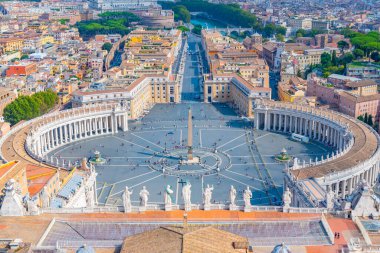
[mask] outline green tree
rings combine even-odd
[[[174,11],[175,15],[175,19],[176,21],[181,20],[185,23],[190,23],[191,16],[190,13],[186,7],[182,5],[176,5],[178,6],[174,6],[172,10]]]
[[[192,33],[199,35],[200,35],[203,27],[200,25],[195,25],[192,30]]]
[[[285,38],[284,35],[283,35],[279,33],[277,34],[276,35],[276,40],[282,42],[284,42]]]
[[[29,59],[29,56],[25,54],[23,54],[20,59],[22,60],[27,59]]]
[[[368,114],[366,113],[365,113],[363,122],[364,121],[366,123],[368,123]]]
[[[297,38],[301,37],[305,37],[306,33],[306,30],[302,29],[300,29],[296,31],[296,36]]]
[[[322,66],[327,67],[332,65],[332,58],[330,54],[326,52],[324,52],[323,54],[322,52],[321,58],[321,62]]]
[[[3,113],[4,119],[12,125],[16,124],[22,120],[29,120],[36,117],[48,112],[50,110],[56,105],[58,101],[58,97],[56,93],[55,93],[50,90],[42,92],[35,93],[31,96],[20,96],[11,103],[6,106]]]
[[[342,64],[345,66],[353,61],[355,57],[354,56],[352,53],[348,53],[344,55],[341,59]]]
[[[113,45],[112,44],[112,43],[107,42],[102,45],[102,50],[107,50],[107,52],[111,52],[109,51],[111,50]]]
[[[342,40],[341,42],[340,40],[337,44],[338,47],[341,51],[341,53],[344,53],[344,49],[345,50],[349,48],[349,45],[346,41]]]
[[[369,113],[368,118],[367,124],[371,126],[375,125],[373,123],[373,117],[371,113],[370,115]]]
[[[354,55],[356,59],[360,59],[364,57],[365,56],[365,52],[362,50],[358,48],[357,48],[353,51],[353,55]]]
[[[332,54],[332,58],[331,62],[332,60],[332,65],[337,66],[338,64],[338,60],[335,49]]]
[[[275,25],[270,23],[271,24],[268,24],[264,27],[263,34],[264,37],[271,37],[275,34],[276,30],[276,26]]]
[[[380,62],[380,56],[379,52],[375,51],[377,52],[372,52],[370,57],[373,61],[378,62]]]
[[[281,35],[285,36],[287,31],[286,27],[281,26],[277,26],[276,28],[276,32],[277,34],[281,34]]]
[[[364,120],[363,115],[360,115],[356,118],[359,120],[363,122],[364,122]]]
[[[189,32],[190,30],[188,27],[184,26],[178,26],[177,29],[182,31],[183,32]]]

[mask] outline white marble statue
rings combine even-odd
[[[42,208],[48,208],[50,205],[50,198],[48,193],[47,188],[45,185],[44,187],[41,194],[41,198]]]
[[[131,195],[133,194],[133,190],[131,191],[130,192],[128,186],[126,186],[122,197],[123,201],[124,211],[125,213],[133,211],[132,210],[131,199]]]
[[[245,207],[250,207],[251,205],[252,192],[249,187],[248,185],[247,188],[244,190],[243,197],[245,205]]]
[[[207,184],[207,186],[205,190],[204,191],[204,205],[206,206],[210,206],[211,204],[212,192],[214,189],[214,187]]]
[[[292,169],[299,169],[300,165],[299,167],[299,161],[297,157],[295,157],[293,161],[293,165]]]
[[[16,191],[16,182],[14,179],[10,179],[5,185],[5,195],[1,204],[0,209],[0,216],[23,216],[25,213],[25,209],[21,199],[21,195]]]
[[[28,198],[27,203],[27,207],[29,215],[39,215],[40,213],[39,209],[36,203],[36,199],[30,198]]]
[[[168,184],[165,190],[164,199],[165,205],[172,205],[172,196],[171,196],[174,192],[171,188],[170,184],[169,186]]]
[[[332,191],[331,186],[329,190],[326,194],[326,208],[331,209],[335,208],[334,207],[334,203],[335,193]]]
[[[191,205],[191,186],[190,182],[188,182],[183,186],[182,191],[182,193],[184,201],[185,207],[190,207]]]
[[[292,193],[290,192],[289,187],[287,187],[283,194],[283,207],[288,208],[290,207],[292,197]]]
[[[236,194],[237,194],[236,190],[233,185],[231,185],[230,192],[229,191],[230,199],[230,204],[233,206],[235,206]]]
[[[86,195],[86,206],[89,207],[94,207],[95,203],[94,197],[95,199],[94,193],[92,189],[92,187],[86,187],[85,193]]]
[[[139,194],[140,196],[140,206],[144,207],[148,206],[147,205],[148,200],[149,192],[144,185],[143,187]]]

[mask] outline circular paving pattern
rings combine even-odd
[[[149,167],[166,175],[175,176],[206,176],[216,174],[231,167],[231,162],[229,156],[225,153],[216,149],[202,148],[193,148],[192,153],[195,161],[191,162],[187,162],[188,148],[184,147],[177,147],[177,148],[156,153],[149,162]]]

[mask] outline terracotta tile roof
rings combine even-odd
[[[342,91],[344,92],[340,92],[340,96],[344,97],[352,101],[354,101],[358,103],[371,101],[374,100],[380,100],[380,93],[366,96],[360,96],[352,94],[348,92]]]
[[[172,226],[173,227],[163,227],[132,236],[125,239],[120,253],[138,253],[153,252],[157,253],[176,252],[201,253],[206,252],[211,253],[215,252],[216,253],[223,252],[227,253],[238,252],[246,252],[246,249],[235,249],[234,245],[248,245],[248,239],[228,232],[211,227],[206,227],[190,226],[185,228]]]
[[[351,81],[346,83],[345,85],[349,87],[360,87],[373,86],[378,84],[373,80],[363,80],[359,81],[351,82]]]
[[[41,191],[43,188],[49,181],[57,172],[56,170],[50,168],[42,167],[36,165],[28,164],[26,167],[26,174],[28,182],[28,189],[30,196],[33,196]]]

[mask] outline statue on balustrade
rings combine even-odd
[[[131,198],[132,193],[133,195],[133,190],[131,191],[130,192],[128,186],[126,186],[122,197],[123,201],[124,208],[124,212],[127,213],[132,211]]]
[[[184,200],[185,208],[186,210],[186,206],[187,207],[191,208],[191,186],[190,182],[188,182],[183,186],[182,191],[182,195]]]
[[[230,199],[230,204],[231,206],[235,206],[236,204],[235,205],[236,195],[237,194],[236,190],[233,185],[231,185],[230,192],[229,191]]]
[[[41,194],[41,198],[42,208],[48,208],[50,205],[50,198],[48,193],[47,188],[45,185],[44,187]]]
[[[211,204],[212,192],[214,189],[214,187],[212,186],[207,185],[206,189],[204,191],[204,205],[206,206],[210,206]]]
[[[253,195],[252,196],[252,192],[249,187],[248,185],[244,191],[243,196],[243,197],[245,205],[245,207],[250,207],[251,205],[251,199]]]
[[[141,189],[139,196],[140,194],[140,206],[144,207],[148,206],[147,205],[148,200],[149,192],[146,188],[147,187],[143,186],[142,191]]]
[[[287,187],[283,194],[283,207],[285,208],[289,208],[291,204],[292,198],[292,194],[289,189],[289,187]]]
[[[335,193],[332,191],[331,186],[326,194],[326,208],[331,209],[335,208],[334,207],[334,203]]]
[[[86,206],[89,207],[94,207],[95,203],[95,197],[92,185],[91,187],[86,187],[85,191],[86,199]]]
[[[171,188],[170,184],[169,186],[168,184],[165,190],[164,199],[165,205],[172,205],[172,195],[174,192]]]

